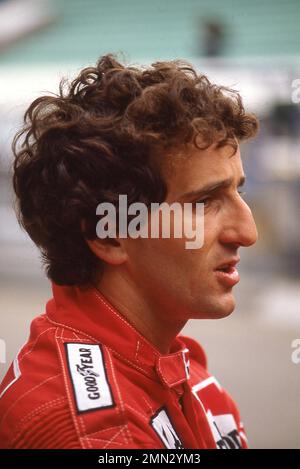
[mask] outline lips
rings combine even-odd
[[[215,270],[224,272],[228,272],[231,268],[233,268],[237,265],[240,260],[240,258],[239,257],[235,257],[223,262],[223,263],[218,266]]]
[[[240,259],[239,257],[235,257],[228,260],[219,265],[214,271],[217,278],[223,285],[228,287],[232,287],[239,282],[240,279],[238,271],[236,267]]]

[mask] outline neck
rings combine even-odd
[[[97,283],[96,287],[118,312],[128,320],[143,337],[145,337],[161,354],[169,354],[173,340],[185,325],[187,321],[170,316],[173,313],[168,309],[166,303],[159,300],[154,292],[149,293],[146,289],[141,289],[128,278],[124,273],[108,268]]]

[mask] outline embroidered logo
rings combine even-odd
[[[178,435],[175,430],[173,425],[169,417],[165,408],[161,408],[151,419],[151,424],[157,434],[163,443],[166,448],[171,449],[183,449],[183,445]]]
[[[68,364],[78,412],[93,410],[110,407],[114,405],[111,389],[107,377],[102,350],[100,345],[76,343],[65,343],[66,348]]]

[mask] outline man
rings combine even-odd
[[[240,247],[253,245],[257,238],[256,228],[249,208],[241,197],[240,189],[245,179],[239,151],[239,141],[255,135],[257,124],[256,118],[245,112],[239,94],[211,84],[205,76],[199,75],[185,62],[158,62],[146,69],[123,66],[111,54],[101,58],[95,67],[84,69],[66,90],[62,85],[59,95],[42,97],[33,102],[25,116],[26,126],[15,142],[14,186],[18,202],[20,221],[42,253],[48,276],[53,281],[53,298],[47,304],[45,313],[33,321],[29,340],[16,357],[0,388],[0,442],[4,448],[246,448],[247,442],[236,405],[216,379],[207,372],[204,350],[193,339],[177,335],[190,318],[222,318],[231,314],[235,305],[232,288],[239,280],[237,268]],[[118,225],[113,236],[97,236],[100,204],[111,204],[119,215],[122,210],[118,204],[120,195],[127,196],[128,205],[139,202],[150,208],[151,203],[190,204],[190,220],[194,226],[201,217],[197,210],[198,204],[204,208],[204,243],[196,249],[186,249],[186,232],[180,237],[175,236],[175,215],[170,218],[170,236],[126,236]],[[154,220],[149,215],[149,232]]]

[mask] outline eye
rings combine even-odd
[[[203,203],[205,207],[212,199],[211,197],[205,197],[203,198],[198,200],[194,202],[195,204],[198,203]]]

